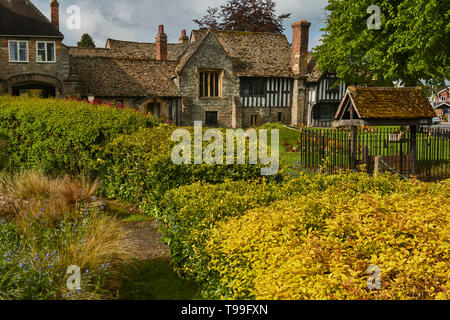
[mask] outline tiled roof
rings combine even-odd
[[[120,53],[117,52],[109,49],[103,48],[87,48],[71,47],[67,47],[69,48],[69,52],[71,56],[80,57],[105,57],[116,58],[120,57]]]
[[[287,39],[284,35],[267,33],[228,31],[204,31],[194,30],[191,34],[191,41],[186,44],[168,44],[168,62],[156,61],[156,45],[152,43],[146,43],[123,41],[108,39],[106,48],[95,48],[91,49],[71,47],[69,49],[73,64],[74,72],[84,79],[88,84],[88,91],[98,96],[112,96],[116,95],[129,96],[144,96],[151,91],[155,96],[157,92],[166,96],[178,96],[178,92],[172,80],[168,80],[174,75],[180,72],[205,39],[209,33],[216,39],[233,62],[238,76],[259,77],[294,77],[290,65],[291,48]],[[315,61],[310,53],[308,57],[308,74],[316,81],[323,75],[318,69]],[[121,72],[128,76],[118,77]],[[118,68],[117,73],[113,68]],[[143,74],[144,69],[147,73]],[[165,92],[161,89],[169,91]]]
[[[160,61],[141,59],[127,59],[87,56],[71,56],[71,64],[72,72],[78,75],[84,81],[84,94],[91,94],[101,97],[143,97],[148,96],[171,97],[178,97],[179,93],[175,84],[171,77],[174,73],[177,62],[167,61]]]
[[[225,50],[229,57],[233,59],[237,65],[238,76],[281,77],[293,77],[290,67],[290,62],[291,48],[287,39],[284,35],[270,33],[252,32],[228,31],[198,31],[193,31],[192,36],[196,41],[192,42],[181,60],[177,71],[181,71],[188,59],[199,46],[209,32],[212,33]]]
[[[0,0],[0,35],[31,36],[41,36],[58,37],[63,38],[63,36],[43,14],[28,0]]]
[[[111,39],[107,39],[107,47],[116,52],[119,57],[125,58],[148,59],[156,59],[156,43],[147,43],[124,41],[117,40]],[[186,49],[187,44],[177,43],[176,44],[168,43],[167,47],[168,51],[168,60],[178,61]]]
[[[423,92],[421,87],[397,88],[385,87],[356,87],[350,86],[347,93],[350,97],[360,117],[365,120],[368,119],[425,119],[432,118],[436,116],[431,105]],[[343,102],[337,115],[342,111]]]

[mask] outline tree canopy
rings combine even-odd
[[[89,34],[85,33],[84,35],[83,33],[81,40],[77,43],[78,47],[85,48],[94,48],[96,47],[94,42],[92,38]]]
[[[262,32],[280,33],[284,32],[283,21],[290,17],[291,13],[285,13],[276,17],[276,3],[272,0],[229,0],[227,4],[213,8],[209,7],[205,16],[200,19],[193,20],[201,29],[224,30]]]
[[[399,81],[405,85],[410,86],[425,82],[430,85],[443,85],[450,74],[448,55],[450,51],[450,9],[444,0],[329,0],[327,20],[327,26],[323,29],[324,33],[322,44],[315,48],[315,55],[322,70],[328,70],[336,72],[341,79],[348,83],[362,83],[378,85],[391,85],[395,81]],[[372,4],[380,7],[381,21],[380,28],[369,28],[368,23],[373,17],[374,12],[368,9]]]

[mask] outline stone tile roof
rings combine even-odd
[[[84,83],[84,94],[92,94],[99,97],[143,97],[148,96],[171,97],[179,97],[179,92],[174,82],[171,78],[175,71],[178,62],[168,61],[160,61],[144,59],[126,59],[96,56],[80,56],[71,55],[71,62],[72,73],[78,75]]]
[[[119,57],[125,58],[148,59],[156,59],[156,43],[147,43],[124,41],[111,39],[107,39],[107,48],[108,48],[116,52]],[[174,43],[168,43],[168,60],[178,61],[187,48],[187,44]]]
[[[119,58],[120,56],[120,52],[114,51],[110,49],[104,48],[86,48],[72,47],[68,47],[70,56],[81,57],[100,57]]]
[[[232,58],[237,65],[238,76],[261,77],[292,77],[293,75],[290,66],[291,47],[285,35],[269,33],[253,32],[227,31],[207,31],[197,30],[192,32],[191,40],[195,40],[190,45],[180,62],[180,66],[177,69],[178,73],[203,41],[208,33],[212,33],[224,49],[230,58]]]
[[[179,96],[178,91],[170,78],[180,72],[210,32],[214,36],[233,62],[236,68],[238,76],[259,77],[294,77],[290,65],[291,48],[287,39],[284,35],[267,33],[228,31],[208,31],[194,30],[191,34],[191,41],[186,44],[168,44],[168,62],[156,61],[156,45],[152,43],[144,43],[107,39],[107,48],[92,48],[94,49],[70,47],[69,50],[73,64],[73,71],[88,83],[88,92],[100,96],[144,96],[148,94],[167,96]],[[314,74],[316,66],[315,61],[310,54],[308,58],[309,69]],[[127,75],[123,77],[117,77],[122,73]],[[118,68],[117,74],[114,68]],[[321,74],[316,77],[320,78]]]
[[[431,105],[423,92],[421,87],[395,88],[387,87],[356,87],[350,86],[347,92],[360,117],[365,120],[370,119],[430,119],[436,116]],[[337,114],[338,116],[344,107],[342,102]]]
[[[63,36],[43,14],[28,0],[0,0],[0,35],[31,36],[43,36],[63,38]]]

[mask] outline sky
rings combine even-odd
[[[60,22],[61,30],[65,37],[64,44],[75,46],[84,33],[89,33],[93,38],[97,47],[104,47],[108,38],[131,41],[146,42],[154,42],[158,29],[158,25],[164,24],[169,43],[176,43],[183,29],[187,30],[189,35],[191,30],[197,29],[197,25],[191,20],[203,18],[208,7],[216,7],[227,2],[227,0],[59,0],[60,6]],[[328,0],[274,0],[277,4],[277,15],[284,13],[292,13],[291,18],[285,21],[285,34],[290,42],[292,41],[292,33],[291,24],[301,19],[305,19],[312,23],[310,30],[310,45],[311,49],[320,43],[321,30],[325,25],[325,8]],[[72,4],[80,7],[81,29],[71,29],[67,28],[67,22],[73,21],[67,11]],[[49,18],[51,0],[30,0],[34,5]]]

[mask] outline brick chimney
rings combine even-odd
[[[51,5],[51,22],[55,27],[58,31],[59,29],[59,4],[57,0],[52,0]]]
[[[309,40],[309,29],[312,24],[305,20],[300,20],[297,22],[292,24],[293,34],[292,48],[291,59],[290,64],[294,74],[302,74],[307,72],[307,63]]]
[[[183,44],[188,42],[189,40],[188,36],[187,35],[186,30],[182,30],[181,35],[179,39],[179,43],[182,43]]]
[[[164,32],[164,26],[160,24],[158,34],[156,38],[156,59],[159,60],[167,60],[168,58],[167,43],[167,36]]]

